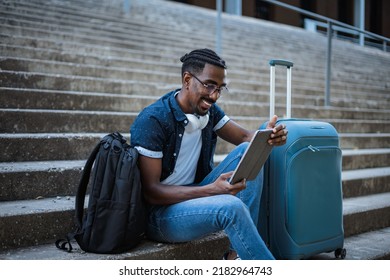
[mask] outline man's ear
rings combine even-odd
[[[187,88],[188,88],[190,80],[192,76],[189,72],[184,72],[183,74],[182,81],[183,85]]]

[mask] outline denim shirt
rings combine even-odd
[[[140,153],[155,158],[162,158],[162,172],[160,180],[161,182],[173,173],[176,162],[180,149],[185,127],[189,122],[176,100],[175,93],[179,90],[175,90],[166,94],[154,103],[142,110],[134,122],[130,129],[131,139],[131,145],[134,147],[141,147]],[[199,183],[211,171],[214,166],[213,158],[217,140],[216,130],[222,127],[229,119],[220,107],[214,104],[209,110],[209,122],[202,131],[202,146],[200,155],[197,166],[197,170],[194,183]],[[145,154],[141,149],[146,149]]]

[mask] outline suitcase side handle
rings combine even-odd
[[[280,65],[278,66],[283,66],[287,67],[287,86],[286,107],[286,118],[291,118],[291,75],[293,64],[291,61],[284,60],[278,59],[273,59],[269,61],[270,69],[270,119],[272,118],[275,113],[275,66]]]

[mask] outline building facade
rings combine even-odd
[[[281,2],[336,20],[350,25],[362,28],[367,31],[389,38],[390,38],[390,1],[386,0],[294,0],[282,0]],[[306,16],[279,6],[260,0],[222,0],[223,4],[223,11],[242,15],[286,24],[299,27],[305,27],[305,20]],[[176,2],[186,3],[211,9],[216,9],[216,1],[204,0],[180,0]],[[361,21],[360,5],[360,1],[362,1],[364,10],[363,17]]]

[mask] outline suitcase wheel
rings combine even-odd
[[[346,249],[344,248],[337,248],[339,249],[335,250],[335,257],[338,258],[345,259],[346,255]]]

